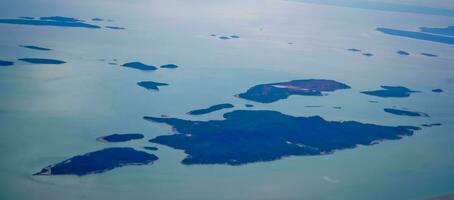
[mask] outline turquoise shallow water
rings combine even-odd
[[[445,27],[454,24],[454,18],[449,17],[345,8],[284,1],[193,1],[189,2],[171,1],[83,1],[65,2],[46,0],[1,2],[1,18],[14,18],[20,16],[47,16],[60,15],[86,19],[97,17],[115,20],[109,25],[127,27],[123,30],[23,26],[0,24],[0,59],[16,61],[14,66],[0,68],[0,157],[0,199],[114,199],[137,198],[174,199],[417,199],[429,196],[454,192],[453,134],[454,64],[454,46],[389,36],[374,30],[379,26],[405,30],[415,30],[419,27]],[[435,122],[443,123],[441,127],[425,128],[414,135],[397,141],[386,141],[377,145],[340,151],[328,156],[290,157],[278,161],[250,164],[242,166],[200,165],[187,166],[179,163],[185,156],[183,152],[159,145],[159,151],[153,152],[161,159],[151,166],[136,166],[119,168],[105,173],[81,177],[68,176],[40,177],[30,175],[47,165],[58,162],[72,156],[112,146],[150,146],[146,139],[119,144],[98,143],[95,138],[115,132],[141,132],[148,139],[171,132],[168,126],[142,121],[144,115],[158,116],[162,114],[179,118],[199,120],[220,119],[224,111],[197,116],[186,115],[188,111],[228,101],[238,108],[249,102],[233,96],[254,85],[307,78],[328,78],[349,84],[353,89],[338,91],[323,97],[294,96],[271,104],[254,104],[253,109],[270,109],[297,116],[319,115],[329,120],[349,120],[386,125],[417,125]],[[363,95],[360,91],[378,89],[380,85],[401,85],[424,92],[413,94],[410,98],[386,99]],[[158,66],[169,63],[179,64],[179,69],[144,72],[107,64],[98,59],[118,59],[118,64],[138,60]],[[415,118],[386,114],[382,109],[393,105],[430,114],[431,118]],[[60,59],[68,62],[61,65],[32,65],[15,60],[24,57],[40,57]],[[135,84],[147,80],[171,84],[158,92],[148,91]],[[34,45],[52,48],[50,52],[36,51],[22,48],[17,45]],[[375,54],[370,58],[346,51],[350,47]],[[210,34],[242,36],[235,40],[221,40],[213,38]],[[435,58],[420,56],[420,52],[429,52],[440,56]],[[397,54],[396,50],[404,50],[412,54],[404,57]],[[433,88],[442,88],[445,93],[431,93]],[[304,107],[321,104],[320,108]],[[340,111],[331,107],[341,105]],[[368,100],[380,101],[376,105]]]

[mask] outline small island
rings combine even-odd
[[[417,93],[420,91],[414,91],[402,86],[381,86],[382,90],[368,91],[362,91],[363,94],[386,98],[387,97],[394,97],[396,98],[409,97],[411,93]]]
[[[407,56],[411,54],[407,52],[402,50],[398,50],[400,51],[397,51],[397,54],[404,56]]]
[[[193,110],[187,113],[187,114],[194,115],[201,115],[213,112],[224,109],[232,108],[235,106],[229,103],[222,103],[224,104],[219,104],[211,106],[207,108],[201,109]]]
[[[349,48],[351,49],[347,49],[347,51],[356,52],[361,52],[361,50],[359,49],[353,48]]]
[[[115,168],[122,167],[130,165],[146,165],[151,164],[159,158],[153,154],[150,154],[142,151],[138,151],[132,148],[113,147],[115,148],[108,148],[93,152],[81,155],[75,156],[69,159],[63,161],[56,164],[50,165],[42,169],[41,171],[32,175],[73,175],[82,176],[90,174],[100,173],[105,172],[111,170]]]
[[[454,26],[447,26],[449,27],[441,28],[436,28],[424,27],[420,27],[420,31],[422,32],[434,34],[441,35],[449,36],[454,37]]]
[[[54,16],[50,16],[48,17],[40,17],[40,20],[57,21],[60,22],[82,22],[82,20],[70,17]]]
[[[439,57],[437,55],[429,53],[423,53],[425,52],[421,53],[421,55],[428,57]]]
[[[397,109],[391,108],[385,108],[384,111],[391,114],[404,116],[421,117],[430,117],[429,115],[425,113],[419,112],[410,111]]]
[[[154,90],[159,91],[159,86],[166,86],[170,84],[157,82],[151,81],[141,81],[136,84],[148,90]]]
[[[130,63],[126,63],[122,65],[124,67],[136,69],[146,71],[152,71],[157,70],[157,67],[156,66],[148,65],[145,64],[140,62],[128,62]]]
[[[67,62],[55,59],[36,58],[20,58],[18,60],[33,64],[63,64]]]
[[[164,64],[166,65],[161,65],[160,68],[174,69],[179,67],[178,66],[174,64]]]
[[[385,34],[393,36],[397,36],[402,37],[414,39],[428,41],[447,44],[452,45],[454,44],[454,37],[448,36],[450,35],[431,34],[423,32],[409,31],[394,29],[380,27],[376,29],[376,30]]]
[[[97,138],[97,141],[104,142],[124,142],[132,140],[143,139],[144,137],[144,135],[139,133],[127,133],[125,134],[113,134]]]
[[[53,49],[51,49],[42,47],[31,45],[20,45],[20,47],[22,47],[34,50],[49,51]]]
[[[32,17],[13,19],[0,19],[0,23],[7,24],[25,25],[42,26],[47,26],[68,27],[89,28],[96,29],[102,27],[95,25],[86,23],[81,20],[73,18],[67,17],[56,16],[53,16],[49,17],[41,17],[38,19],[36,19]]]
[[[257,102],[264,103],[271,103],[283,99],[285,99],[292,95],[320,96],[324,94],[321,92],[332,92],[339,89],[348,89],[351,87],[346,84],[331,80],[317,79],[308,79],[306,80],[294,80],[286,82],[281,82],[257,85],[249,89],[244,93],[236,95],[241,98]]]
[[[373,145],[385,140],[395,140],[400,139],[404,136],[411,136],[418,127],[408,126],[387,126],[364,123],[353,121],[328,121],[318,116],[304,117],[297,117],[283,114],[275,111],[259,110],[236,110],[223,114],[224,120],[194,121],[175,118],[168,118],[145,116],[144,119],[149,121],[168,124],[174,129],[174,134],[159,136],[149,141],[151,142],[169,146],[176,149],[183,150],[188,155],[181,163],[186,164],[223,164],[234,165],[277,160],[287,156],[304,156],[329,154],[338,150],[355,148],[359,145]]]
[[[369,57],[373,56],[375,54],[369,53],[363,53],[362,55]]]
[[[443,90],[438,88],[436,89],[432,89],[432,92],[437,93],[442,93],[443,91]]]
[[[303,107],[310,108],[319,108],[323,106],[317,105],[307,105]]]
[[[423,124],[420,126],[427,127],[440,126],[443,124],[439,123],[432,123],[430,124]]]
[[[0,60],[0,66],[10,66],[14,64],[14,62],[2,60]]]
[[[113,26],[105,26],[105,28],[107,28],[117,30],[122,30],[127,29],[123,27]]]
[[[159,149],[156,147],[151,146],[147,146],[142,148],[148,150],[152,151],[156,151]]]

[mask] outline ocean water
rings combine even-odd
[[[15,65],[0,68],[0,199],[157,199],[320,199],[390,199],[411,200],[454,192],[454,161],[452,157],[454,137],[454,69],[454,46],[382,34],[374,29],[378,27],[417,31],[419,27],[445,27],[454,25],[454,17],[446,16],[341,7],[290,1],[266,0],[236,1],[148,1],[144,0],[108,1],[5,0],[0,2],[0,18],[8,19],[23,16],[64,16],[87,20],[90,24],[125,27],[125,30],[33,26],[0,24],[0,60],[14,61]],[[419,125],[425,123],[443,123],[440,127],[424,128],[411,137],[336,152],[332,155],[303,157],[294,156],[271,162],[262,162],[238,166],[212,165],[183,165],[179,162],[185,157],[184,152],[164,146],[148,143],[148,139],[172,132],[169,126],[144,121],[141,117],[165,115],[186,119],[201,120],[221,119],[225,110],[198,116],[186,115],[188,111],[211,106],[220,103],[233,103],[239,110],[249,103],[256,105],[252,109],[274,110],[297,116],[319,115],[328,120],[343,121],[352,120],[383,125]],[[104,173],[85,176],[31,176],[47,165],[56,163],[75,155],[115,146],[141,147],[150,145],[160,147],[154,153],[160,159],[151,166],[131,166],[119,168]],[[311,78],[333,79],[350,85],[353,89],[337,91],[322,97],[296,96],[270,104],[254,103],[234,96],[257,84]],[[400,85],[423,92],[413,94],[408,98],[382,98],[364,95],[360,91],[379,89],[380,85]],[[145,139],[116,144],[97,143],[96,137],[120,132],[138,132],[145,135]],[[136,60],[155,66],[171,63],[179,65],[177,69],[160,69],[150,72],[124,68],[119,65]],[[430,118],[397,116],[386,113],[382,109],[394,106],[430,114]],[[16,59],[36,57],[63,60],[68,63],[58,65],[32,65]],[[154,81],[170,84],[157,91],[148,91],[135,84],[141,81]],[[53,49],[50,51],[38,51],[20,47],[20,45],[33,45]],[[375,54],[371,58],[345,49],[356,48]],[[221,40],[210,35],[239,35],[239,39]],[[99,22],[88,20],[96,17],[114,20]],[[437,54],[436,58],[421,56],[422,52]],[[412,54],[404,57],[397,54],[398,49]],[[430,92],[435,88],[443,88],[443,93]],[[343,109],[332,109],[339,105]]]

